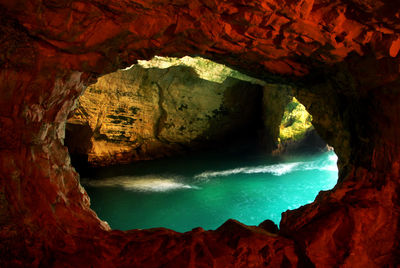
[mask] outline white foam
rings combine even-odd
[[[295,162],[291,163],[279,164],[250,168],[246,169],[244,173],[249,174],[265,173],[269,173],[274,175],[279,176],[289,173],[296,169],[301,163],[299,162]]]
[[[180,182],[175,178],[167,178],[159,176],[153,175],[138,177],[126,176],[116,177],[99,180],[91,180],[83,181],[83,184],[94,187],[122,187],[127,190],[145,192],[163,192],[180,189],[195,189],[198,187],[185,184]]]
[[[330,161],[334,161],[336,163],[338,159],[337,155],[335,154],[331,154],[331,156],[330,154],[328,158],[329,160]]]
[[[274,175],[279,176],[289,173],[296,169],[296,167],[302,162],[293,162],[295,163],[290,163],[270,165],[265,166],[249,167],[244,167],[221,171],[207,171],[194,176],[194,178],[201,179],[206,179],[212,177],[222,176],[226,176],[240,174],[250,174],[269,173]]]
[[[264,174],[262,173],[271,174],[276,176],[280,176],[296,171],[315,170],[334,171],[338,171],[337,164],[336,166],[337,156],[334,154],[329,156],[328,160],[321,162],[321,160],[306,162],[297,162],[277,164],[271,165],[251,167],[244,167],[226,170],[220,171],[206,171],[193,177],[199,179],[207,179],[213,177],[234,175],[241,174]]]
[[[334,171],[338,172],[338,168],[336,164],[332,165],[328,165],[321,168],[319,169],[321,170],[330,171]]]

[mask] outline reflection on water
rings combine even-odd
[[[259,155],[222,157],[218,154],[208,154],[138,163],[131,165],[93,170],[90,177],[81,179],[91,198],[92,208],[97,212],[100,218],[108,222],[112,228],[124,230],[138,228],[165,227],[180,231],[187,231],[199,226],[208,229],[215,229],[231,217],[250,225],[256,225],[268,218],[279,224],[281,213],[288,209],[292,209],[311,202],[320,190],[332,189],[337,180],[337,157],[332,151],[315,156],[301,156],[282,159],[267,158]]]

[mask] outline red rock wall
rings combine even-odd
[[[0,267],[42,266],[99,267],[127,266],[132,267],[258,267],[264,266],[381,267],[399,264],[399,257],[400,98],[399,59],[400,39],[399,2],[390,0],[282,1],[174,1],[106,1],[0,0],[0,225]],[[89,208],[89,200],[69,162],[69,157],[62,141],[67,114],[86,85],[93,83],[98,76],[132,64],[138,59],[148,59],[155,55],[183,56],[196,54],[208,57],[269,81],[289,84],[297,88],[296,97],[305,104],[315,120],[314,125],[324,139],[336,149],[340,163],[340,181],[334,190],[321,193],[314,203],[284,214],[279,235],[268,233],[259,228],[247,227],[232,221],[213,231],[196,230],[182,235],[166,229],[126,232],[110,231]]]

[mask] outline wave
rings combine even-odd
[[[83,180],[81,184],[87,185],[93,187],[121,187],[127,190],[133,191],[146,192],[163,192],[181,189],[198,189],[198,187],[186,184],[179,182],[177,178],[168,178],[160,176],[154,175],[149,175],[140,177],[126,176],[116,177],[99,180]]]
[[[334,161],[336,163],[338,159],[337,155],[335,154],[331,154],[328,156],[328,160],[330,161]]]
[[[227,176],[241,174],[271,174],[276,176],[280,176],[296,171],[316,170],[331,171],[338,171],[337,164],[336,166],[337,156],[332,154],[327,160],[319,160],[307,162],[297,162],[277,164],[271,165],[251,167],[244,167],[226,170],[220,171],[206,171],[194,176],[194,178],[199,179],[207,179],[212,177]]]
[[[278,164],[265,166],[251,167],[244,167],[221,171],[207,171],[199,174],[193,177],[198,179],[205,178],[221,176],[226,176],[240,174],[250,174],[265,173],[269,173],[278,176],[291,172],[296,166],[300,164],[300,162],[294,162],[296,163]]]

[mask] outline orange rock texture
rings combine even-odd
[[[391,0],[273,0],[233,1],[201,0],[153,1],[131,0],[110,1],[96,0],[79,1],[69,0],[0,0],[0,267],[304,267],[394,267],[400,264],[400,195],[400,54],[400,2]],[[82,90],[102,75],[133,64],[139,59],[149,59],[155,55],[168,56],[201,55],[272,83],[287,84],[293,87],[296,98],[306,105],[314,120],[314,126],[327,143],[333,146],[339,158],[339,182],[333,190],[321,193],[312,204],[284,213],[278,234],[230,221],[214,231],[195,230],[182,234],[165,229],[113,231],[90,209],[88,196],[79,183],[79,177],[70,164],[68,153],[63,144],[64,128],[67,117]]]

